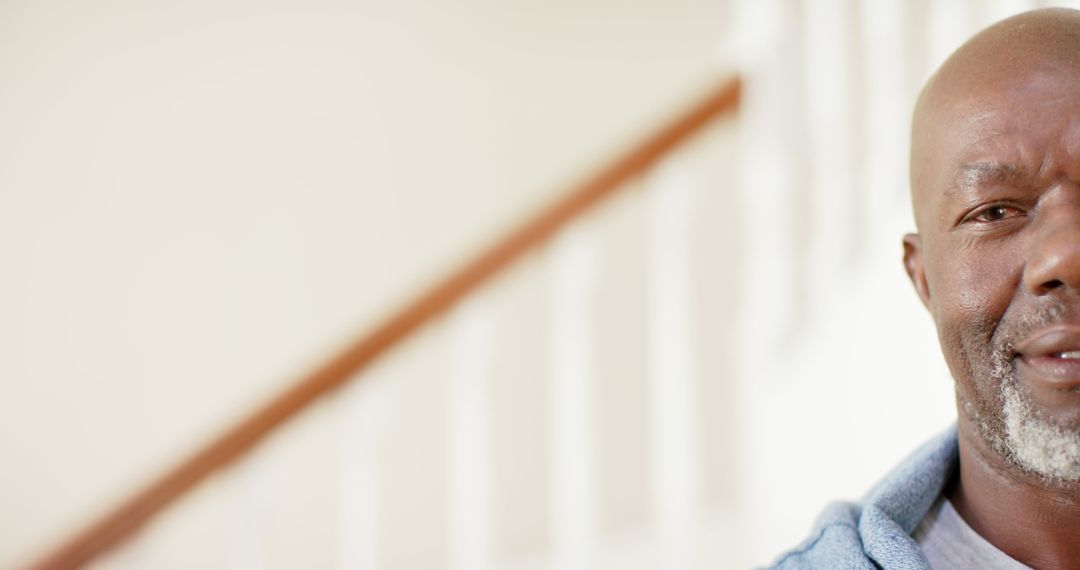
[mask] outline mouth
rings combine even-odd
[[[1080,323],[1055,326],[1035,331],[1017,345],[1014,357],[1029,374],[1025,374],[1037,385],[1041,384],[1056,390],[1069,390],[1080,389]]]

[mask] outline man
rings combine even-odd
[[[1080,568],[1080,11],[1049,9],[1020,14],[984,30],[958,49],[928,82],[917,102],[913,123],[911,157],[911,189],[917,232],[904,237],[904,264],[918,294],[935,321],[942,350],[956,384],[958,426],[923,447],[869,493],[860,504],[833,504],[820,518],[810,538],[775,563],[782,568]]]

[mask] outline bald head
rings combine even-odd
[[[980,106],[993,105],[995,99],[1011,98],[1014,102],[1026,100],[1038,106],[1042,82],[1050,76],[1069,76],[1080,79],[1080,11],[1060,8],[1052,8],[1027,12],[1001,21],[977,34],[950,56],[930,79],[919,97],[913,118],[911,160],[912,196],[917,225],[921,229],[928,220],[929,194],[941,191],[940,164],[944,145],[960,142],[949,136],[959,129],[978,127]]]

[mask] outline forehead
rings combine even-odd
[[[951,125],[946,132],[940,133],[948,144],[943,149],[954,153],[975,152],[1021,141],[1052,143],[1055,136],[1065,135],[1076,130],[1074,123],[1080,110],[1080,68],[1044,65],[1018,74],[1012,73],[989,80],[977,77],[953,88],[952,92],[943,94],[937,112],[940,120]]]
[[[913,183],[919,186],[914,196],[917,216],[920,209],[940,203],[938,199],[959,183],[988,179],[998,181],[1021,177],[1065,174],[1074,180],[1080,180],[1080,70],[1070,65],[1036,65],[1024,70],[990,77],[977,73],[943,86],[922,111],[922,121],[917,121],[913,139],[921,147],[913,156]]]

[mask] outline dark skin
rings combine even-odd
[[[1019,335],[1007,354],[1017,369],[1017,385],[1040,415],[1063,430],[1080,431],[1080,364],[1058,354],[1080,349],[1080,12],[1043,9],[1014,17],[985,30],[959,49],[927,84],[916,109],[912,135],[912,196],[918,233],[904,237],[904,264],[916,290],[935,321],[945,358],[957,385],[960,470],[945,492],[959,513],[976,532],[1014,559],[1038,569],[1080,568],[1080,482],[1050,479],[1017,463],[992,440],[1004,431],[998,387],[987,358],[991,336],[1050,306],[1065,307],[1051,322]]]

